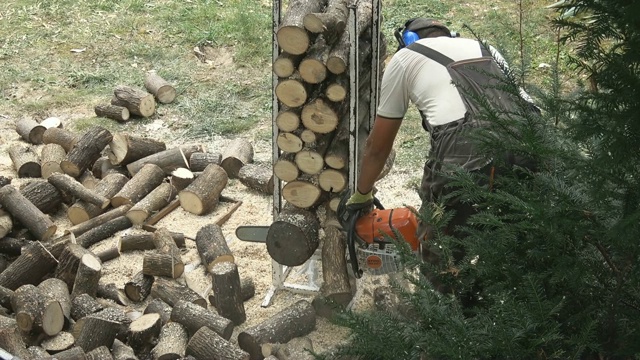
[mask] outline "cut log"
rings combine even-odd
[[[151,250],[156,249],[156,245],[154,242],[154,234],[149,232],[138,232],[134,233],[129,233],[120,237],[119,242],[119,248],[120,252],[126,252],[140,250]],[[172,238],[177,247],[185,247],[184,234],[175,232],[170,232]]]
[[[295,303],[285,308],[273,316],[258,324],[246,329],[238,335],[238,343],[240,347],[251,355],[251,359],[262,359],[261,345],[267,343],[286,343],[294,338],[306,335],[315,329],[316,319],[315,312],[311,304],[305,300],[300,300]]]
[[[242,301],[246,301],[252,298],[255,294],[255,285],[252,278],[248,277],[244,277],[240,279],[241,297]],[[208,297],[210,304],[215,307],[216,301],[216,294],[213,292],[211,292]]]
[[[295,163],[295,153],[283,153],[274,165],[273,171],[275,176],[281,180],[287,182],[295,180],[299,175],[299,170]]]
[[[71,348],[60,352],[55,354],[55,357],[52,359],[59,360],[86,360],[86,356],[85,352],[82,348],[78,346],[75,346]]]
[[[326,5],[326,1],[314,1],[294,0],[289,2],[280,26],[276,32],[276,40],[280,48],[286,52],[292,54],[297,55],[305,53],[309,47],[311,43],[309,35],[303,24],[303,19],[306,14],[321,12]]]
[[[66,283],[60,279],[54,278],[50,278],[44,280],[37,286],[41,291],[44,296],[50,300],[46,301],[55,301],[60,305],[63,317],[67,319],[71,319],[71,300],[69,291]]]
[[[48,128],[43,134],[43,144],[57,144],[63,147],[67,153],[73,148],[80,138],[75,134],[67,130],[60,128]]]
[[[65,157],[66,156],[66,152],[63,147],[57,144],[47,144],[42,147],[41,152],[41,176],[46,179],[53,173],[63,173],[60,164]]]
[[[227,173],[230,178],[237,178],[238,173],[243,166],[253,162],[254,150],[251,142],[242,138],[236,138],[229,143],[222,153],[220,165]]]
[[[162,168],[166,175],[170,175],[172,171],[182,167],[189,167],[188,160],[194,152],[203,152],[203,146],[200,144],[191,144],[169,149],[152,154],[128,164],[126,167],[130,174],[135,175],[145,164],[154,164]]]
[[[295,206],[304,209],[311,208],[317,205],[320,199],[321,190],[317,185],[305,180],[295,180],[287,183],[282,190],[283,198]]]
[[[326,87],[325,92],[326,97],[330,100],[334,102],[339,102],[344,101],[347,97],[348,93],[349,85],[347,77],[343,76],[333,76]]]
[[[60,118],[53,116],[54,117],[50,117],[43,119],[45,120],[40,121],[40,125],[45,127],[46,129],[54,127],[57,128],[63,128],[63,124]]]
[[[69,292],[73,289],[73,285],[75,281],[77,270],[83,256],[91,252],[78,244],[74,243],[66,243],[59,256],[59,263],[55,270],[54,276],[67,284],[67,289]]]
[[[64,200],[63,195],[58,189],[47,181],[43,180],[34,180],[21,187],[20,192],[26,199],[44,213],[51,214],[57,211]]]
[[[348,179],[347,175],[344,171],[340,171],[335,169],[325,169],[319,174],[318,178],[318,182],[321,189],[328,192],[339,193],[343,191],[347,187],[347,183]]]
[[[17,143],[9,147],[8,151],[10,158],[19,177],[24,178],[28,177],[33,178],[37,178],[41,177],[41,165],[37,154],[32,147],[21,143]]]
[[[113,360],[113,357],[108,347],[106,346],[100,346],[90,351],[85,354],[85,359],[88,360]]]
[[[296,153],[303,148],[303,142],[301,138],[297,135],[293,133],[283,132],[278,134],[276,139],[276,143],[279,149],[285,152],[292,153]]]
[[[166,182],[159,185],[138,202],[127,212],[126,216],[127,216],[133,225],[141,225],[152,213],[161,209],[169,204],[176,196],[177,192],[174,186]],[[144,170],[143,170],[138,174],[142,174]]]
[[[16,321],[10,317],[0,316],[0,348],[8,352],[16,358],[29,359],[30,355],[26,349],[26,345],[21,333],[17,326]]]
[[[0,188],[0,205],[22,224],[38,239],[44,241],[48,240],[55,234],[57,227],[49,218],[15,188],[11,184]]]
[[[207,305],[207,301],[194,291],[188,287],[180,284],[167,278],[157,277],[152,285],[151,294],[152,298],[158,298],[173,307],[177,303],[181,301],[189,302],[206,309]]]
[[[158,276],[164,276],[174,278],[181,276],[184,271],[184,264],[181,259],[180,251],[176,245],[169,231],[165,228],[159,228],[154,234],[153,240],[156,250],[155,252],[149,252],[144,255],[143,260],[143,268],[142,272],[147,275]]]
[[[121,122],[127,122],[130,118],[130,113],[129,109],[123,106],[108,104],[99,104],[94,107],[94,111],[97,116],[112,119]]]
[[[97,291],[97,297],[110,300],[120,305],[127,306],[131,303],[122,289],[118,288],[114,283],[110,283],[106,284],[99,283]]]
[[[142,313],[133,311],[127,312],[125,308],[119,307],[112,307],[108,306],[103,309],[86,317],[94,317],[110,321],[116,323],[116,337],[122,341],[126,341],[128,328],[131,323],[137,314],[141,314]],[[78,320],[79,323],[82,319]],[[75,326],[74,329],[75,332]]]
[[[78,320],[73,327],[72,334],[76,340],[75,344],[80,347],[86,352],[91,351],[101,346],[111,347],[120,329],[121,324],[119,322],[100,317],[93,313]]]
[[[61,191],[72,195],[78,199],[98,206],[102,209],[104,209],[109,206],[110,200],[92,190],[86,188],[74,178],[66,174],[55,173],[57,174],[51,174],[48,178],[49,182]]]
[[[33,144],[41,144],[43,140],[43,135],[47,128],[36,121],[32,119],[28,118],[23,118],[16,121],[16,132],[27,142]]]
[[[305,147],[312,143],[314,143],[319,140],[322,136],[320,136],[314,132],[308,129],[304,129],[304,130],[300,132],[300,139],[305,143]]]
[[[166,150],[166,146],[164,142],[150,138],[132,135],[124,133],[116,133],[109,145],[109,150],[107,154],[109,160],[112,165],[125,165],[143,158]]]
[[[238,347],[234,344],[228,341],[219,335],[213,330],[206,327],[201,327],[190,339],[186,348],[186,354],[194,356],[197,359],[216,359],[239,360],[249,360],[250,358],[249,354]]]
[[[71,150],[67,153],[66,157],[61,163],[61,167],[64,172],[69,175],[76,178],[83,174],[85,170],[89,169],[94,162],[100,157],[103,150],[112,140],[112,134],[106,129],[99,126],[96,126],[91,128],[82,136]]]
[[[281,111],[280,111],[276,117],[276,125],[280,131],[285,132],[291,132],[299,128],[300,122],[300,109],[284,107],[283,105]]]
[[[334,105],[333,105],[321,98],[316,98],[308,102],[303,108],[301,114],[301,120],[305,127],[317,133],[324,134],[334,131],[337,127],[342,114],[345,110],[345,104],[343,103],[339,106],[334,108]]]
[[[327,150],[324,157],[325,162],[329,167],[340,170],[346,168],[349,160],[349,146],[347,141],[333,141],[331,145]]]
[[[162,184],[165,178],[165,173],[160,167],[154,164],[147,164],[138,172],[124,185],[120,191],[111,198],[111,206],[116,207],[126,204],[135,204],[157,187]]]
[[[66,229],[64,232],[66,234],[72,234],[76,237],[80,236],[86,232],[105,223],[109,221],[125,215],[128,212],[132,205],[130,204],[126,204],[110,210],[93,218],[92,218]]]
[[[215,299],[215,307],[220,315],[232,321],[236,325],[240,325],[246,321],[246,316],[243,299],[241,293],[241,284],[237,264],[230,262],[219,262],[211,268],[212,282],[213,286],[212,291],[216,294]]]
[[[256,164],[246,164],[239,170],[238,177],[240,182],[249,188],[253,189],[268,195],[273,194],[274,185],[273,176],[273,170],[270,168]]]
[[[145,314],[133,321],[129,326],[127,343],[139,357],[150,352],[160,334],[162,328],[162,324],[159,315],[154,313]]]
[[[0,239],[0,253],[14,257],[20,255],[23,247],[31,243],[31,240],[22,239],[18,239],[11,237],[4,237]]]
[[[63,351],[70,349],[74,346],[75,339],[71,333],[63,331],[50,338],[46,339],[42,341],[41,346],[49,353],[54,355]]]
[[[345,73],[348,67],[349,63],[349,55],[350,47],[349,30],[343,31],[341,37],[337,42],[332,48],[328,56],[326,64],[328,70],[332,73],[338,75]]]
[[[327,76],[327,70],[325,65],[330,49],[325,40],[324,36],[320,35],[316,37],[316,38],[313,44],[306,53],[306,55],[299,65],[299,74],[304,81],[311,84],[318,84],[324,81]]]
[[[345,29],[347,24],[348,13],[347,2],[346,0],[330,0],[326,9],[322,12],[318,12],[307,14],[303,19],[304,28],[313,33],[324,34],[330,44],[337,40]]]
[[[295,72],[295,74],[286,79],[278,81],[278,82],[275,88],[275,92],[277,99],[285,105],[291,108],[302,106],[307,101],[310,91],[310,87],[299,78],[299,74]]]
[[[99,259],[94,254],[91,253],[83,255],[79,263],[71,295],[71,299],[81,294],[87,294],[93,297],[96,297],[100,278],[102,271],[102,265]]]
[[[193,214],[199,215],[203,215],[208,213],[216,207],[219,201],[220,194],[227,184],[229,178],[227,172],[220,166],[213,164],[209,164],[205,169],[190,185],[179,193],[180,204],[183,209]]]
[[[154,225],[163,218],[174,210],[179,206],[179,199],[175,199],[167,205],[156,213],[148,218],[143,226],[143,229],[147,225]],[[184,247],[184,244],[179,244],[176,238],[174,236],[174,240],[176,240],[176,244],[180,247]],[[150,231],[156,231],[152,230],[144,229]]]
[[[205,308],[186,301],[180,301],[174,305],[171,315],[171,321],[177,322],[184,326],[192,337],[201,327],[207,327],[215,332],[226,340],[229,340],[232,334],[234,327],[232,321],[221,316],[212,311]]]
[[[96,186],[94,190],[95,193],[110,199],[120,191],[129,180],[126,176],[118,173],[112,173],[104,177]],[[67,215],[72,224],[76,225],[86,221],[99,215],[104,211],[101,208],[83,201],[78,201],[68,208]]]
[[[141,271],[134,275],[132,279],[125,283],[124,291],[127,297],[134,302],[139,302],[145,300],[147,296],[151,293],[151,288],[154,281],[154,276],[146,275]]]
[[[72,305],[71,310],[71,318],[76,321],[77,321],[92,314],[94,314],[104,309],[104,308],[96,299],[92,297],[88,294],[81,294],[71,300]]]
[[[10,309],[11,307],[11,297],[13,296],[14,292],[14,291],[10,289],[3,286],[0,286],[0,304],[3,308]]]
[[[115,338],[112,348],[112,353],[114,360],[138,360],[138,358],[134,353],[133,349],[121,341]]]
[[[267,235],[266,243],[268,252],[272,259],[280,264],[288,266],[297,266],[302,264],[308,260],[319,246],[319,222],[315,214],[307,210],[299,209],[289,206],[285,206],[276,219],[270,226]]]
[[[18,327],[21,331],[28,332],[37,327],[41,323],[44,310],[44,305],[41,301],[41,293],[36,286],[29,284],[25,284],[15,290],[11,299],[11,307],[15,315],[16,323]]]
[[[320,173],[324,167],[324,160],[323,156],[324,150],[319,147],[316,149],[311,149],[308,147],[296,153],[294,161],[297,167],[303,172],[310,175],[315,175]]]
[[[299,64],[302,59],[302,55],[294,55],[284,52],[282,52],[276,59],[273,63],[272,70],[278,77],[282,78],[286,78],[293,75]]]
[[[156,103],[153,95],[143,90],[123,85],[119,85],[114,90],[114,97],[111,102],[112,105],[125,106],[131,114],[133,114],[144,117],[151,117],[155,112]]]
[[[172,171],[169,182],[176,190],[178,192],[183,190],[191,184],[195,178],[195,176],[192,171],[186,168],[179,168],[173,171]],[[198,154],[204,154],[202,153],[195,153]]]
[[[215,224],[209,224],[200,228],[200,229],[197,233],[195,240],[197,250],[203,264],[208,272],[211,272],[212,268],[218,263],[223,262],[234,262],[234,258],[233,254],[229,248],[223,233],[221,227]]]
[[[266,343],[261,346],[262,355],[267,358],[272,356],[279,360],[312,360],[316,358],[309,352],[313,352],[313,345],[311,339],[305,336],[303,337],[298,337],[291,340],[285,344],[273,343]]]
[[[102,263],[112,260],[119,257],[121,255],[117,246],[111,246],[109,247],[99,251],[94,252],[97,257],[99,258]]]
[[[152,351],[153,358],[159,360],[173,360],[182,359],[186,352],[186,348],[188,340],[188,334],[184,326],[176,322],[169,322],[164,325],[161,330],[157,344]]]
[[[172,310],[171,306],[159,298],[155,298],[148,303],[144,311],[144,314],[155,313],[159,314],[163,325],[167,324],[169,322]]]
[[[76,242],[83,247],[88,248],[95,244],[112,236],[119,231],[130,228],[132,224],[126,216],[120,216],[104,223],[84,233],[76,238]]]
[[[4,238],[11,231],[13,227],[13,222],[10,214],[0,208],[0,253],[8,254],[5,249],[11,249],[4,246],[9,242]],[[19,254],[19,248],[18,250],[18,256]],[[11,251],[14,252],[16,251]]]
[[[158,102],[164,104],[168,104],[174,101],[176,94],[176,89],[168,82],[155,72],[156,71],[151,70],[146,73],[144,81],[144,85],[147,91],[154,95]]]
[[[199,172],[203,171],[209,164],[213,164],[220,165],[222,158],[222,154],[213,152],[197,152],[190,155],[188,164],[189,168],[192,172]]]

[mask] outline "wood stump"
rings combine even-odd
[[[203,146],[200,144],[189,144],[178,147],[169,149],[152,154],[144,157],[126,165],[127,169],[131,175],[135,175],[143,166],[150,163],[158,166],[164,171],[166,175],[170,175],[172,171],[182,167],[189,167],[188,160],[192,154],[198,152],[203,152]]]
[[[207,308],[207,303],[205,299],[188,287],[170,279],[162,277],[156,277],[151,289],[151,296],[154,298],[160,299],[170,306],[175,307],[176,304],[181,301],[189,302],[205,309]]]

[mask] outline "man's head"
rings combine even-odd
[[[419,39],[430,37],[446,36],[451,38],[452,34],[451,31],[442,23],[434,19],[428,18],[412,18],[407,21],[403,27],[396,30],[396,37],[399,43],[399,49],[407,46]]]

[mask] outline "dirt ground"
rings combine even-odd
[[[241,225],[269,225],[272,220],[273,199],[271,195],[262,194],[247,188],[237,180],[231,179],[221,194],[243,202],[221,228],[234,255],[241,277],[251,277],[255,283],[256,295],[245,303],[246,322],[235,328],[231,341],[235,342],[239,333],[248,327],[258,324],[284,308],[301,299],[312,300],[313,294],[299,294],[286,289],[278,289],[268,306],[264,306],[266,297],[273,284],[272,274],[273,264],[264,244],[244,242],[237,239],[235,229]],[[201,216],[190,214],[179,207],[155,225],[165,227],[171,231],[184,233],[187,239],[182,258],[186,266],[184,275],[179,279],[206,299],[211,287],[211,278],[205,272],[195,248],[194,238],[201,227],[215,221],[228,212],[233,204],[222,202],[211,213]],[[413,174],[409,169],[395,169],[377,184],[380,198],[385,207],[401,206],[407,204],[416,206],[420,203],[417,194],[403,186]],[[137,272],[142,269],[142,252],[130,252],[103,264],[102,283],[113,283],[120,288]],[[23,141],[15,131],[14,120],[4,116],[0,120],[0,175],[13,177],[16,186],[28,179],[19,179],[7,152],[8,148],[16,142]],[[316,351],[325,351],[348,338],[349,330],[333,324],[318,316],[315,330],[309,334]],[[386,276],[365,276],[357,281],[357,291],[353,303],[353,309],[357,310],[370,308],[373,304],[371,295],[374,287],[387,282]],[[322,284],[321,264],[319,260],[292,269],[287,281],[291,283],[318,286]],[[185,143],[189,139],[175,139],[162,119],[140,127],[138,132],[165,141],[168,148]],[[254,145],[254,163],[271,164],[271,142],[254,140],[252,133],[246,135]],[[51,217],[58,227],[56,236],[61,236],[65,228],[71,225],[66,216],[66,205]],[[216,138],[202,141],[208,151],[220,152],[231,139]],[[93,246],[91,250],[97,250],[117,244],[119,237],[126,233],[144,230],[131,228]],[[128,306],[129,310],[140,311],[146,306],[145,302]],[[64,124],[73,122],[73,116],[59,116]]]

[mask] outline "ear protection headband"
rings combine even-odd
[[[403,48],[420,39],[420,36],[416,33],[420,30],[431,28],[437,28],[444,31],[449,34],[450,37],[457,37],[459,34],[452,32],[443,24],[436,20],[424,18],[413,18],[406,21],[403,27],[401,27],[395,30],[394,34],[399,44],[399,49]]]

